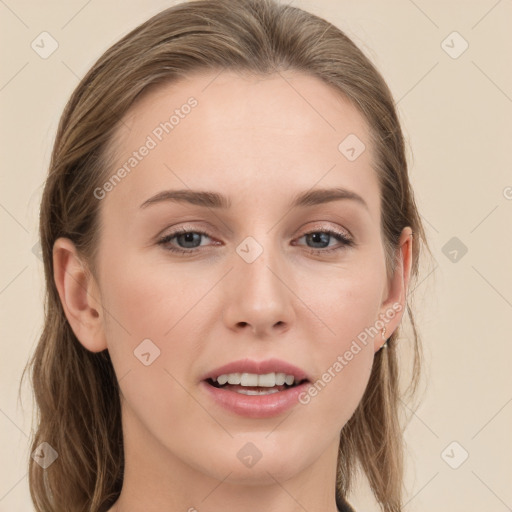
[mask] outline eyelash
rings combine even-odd
[[[351,247],[355,245],[354,241],[346,236],[344,233],[331,229],[320,229],[304,233],[300,238],[311,234],[322,233],[329,234],[338,240],[342,245],[328,249],[322,249],[306,248],[307,252],[314,255],[329,254],[343,249],[347,247]],[[212,238],[204,231],[196,229],[192,230],[185,228],[181,228],[171,233],[166,235],[158,240],[158,244],[164,246],[177,236],[182,234],[193,233],[203,235],[209,238]],[[164,248],[168,251],[174,253],[187,254],[189,255],[194,254],[201,250],[200,248],[185,249],[169,246]]]

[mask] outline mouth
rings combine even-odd
[[[234,373],[230,374],[223,374],[216,377],[205,378],[205,382],[212,387],[244,395],[268,395],[288,390],[309,382],[308,378],[297,378],[293,375],[282,373],[252,374],[248,373]]]
[[[201,387],[209,398],[218,406],[233,414],[248,418],[259,419],[275,417],[296,406],[299,402],[299,397],[309,386],[312,381],[312,377],[299,367],[284,360],[272,358],[266,360],[258,361],[250,359],[244,359],[232,362],[212,370],[205,374],[200,378]]]

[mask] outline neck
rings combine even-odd
[[[117,502],[108,512],[147,512],[176,511],[199,512],[203,510],[221,510],[225,512],[258,512],[262,510],[272,512],[337,512],[335,493],[336,469],[339,438],[333,439],[317,460],[312,460],[294,472],[291,463],[283,464],[272,457],[263,455],[259,461],[249,469],[243,467],[237,458],[230,459],[231,465],[224,460],[218,463],[214,452],[201,454],[204,461],[201,467],[194,467],[172,452],[151,435],[129,410],[125,409],[123,413],[123,429],[125,460],[125,467],[122,491]],[[241,443],[232,438],[233,452],[235,457]]]

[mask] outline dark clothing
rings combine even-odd
[[[340,512],[355,512],[353,508],[350,505],[344,498],[336,497],[336,504],[339,511]]]

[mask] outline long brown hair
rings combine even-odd
[[[270,0],[200,0],[178,4],[152,17],[107,50],[80,82],[65,107],[56,136],[40,211],[40,241],[43,255],[46,286],[44,329],[35,351],[25,370],[31,368],[32,385],[38,414],[37,427],[33,432],[32,451],[45,441],[58,452],[58,460],[45,469],[29,458],[29,481],[31,496],[37,512],[102,512],[108,510],[120,495],[123,478],[124,459],[119,388],[107,349],[97,354],[86,350],[76,338],[64,314],[53,278],[52,247],[58,236],[72,239],[92,272],[99,231],[98,212],[100,203],[93,193],[112,173],[109,157],[114,135],[121,119],[139,96],[159,84],[171,82],[195,70],[233,70],[267,75],[286,69],[299,70],[332,85],[361,112],[370,127],[381,196],[381,232],[385,246],[388,277],[394,272],[398,242],[403,228],[410,225],[414,236],[411,286],[417,278],[420,252],[428,246],[410,185],[403,137],[391,92],[374,66],[343,32],[323,19],[302,10]],[[340,437],[336,491],[340,504],[351,490],[355,469],[361,467],[383,512],[402,511],[403,477],[403,431],[399,419],[403,392],[399,383],[398,328],[376,356],[367,389],[354,415],[344,427]],[[408,343],[412,348],[412,376],[407,389],[411,397],[418,384],[421,361],[420,338],[415,325],[409,295],[406,310],[413,330]]]

